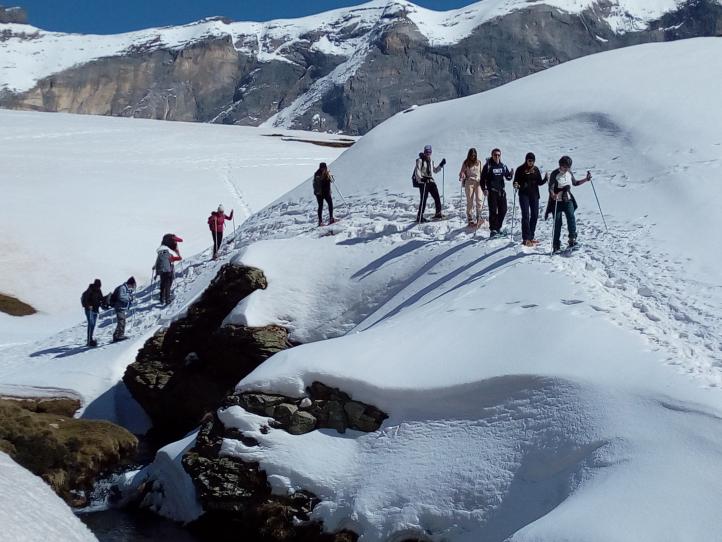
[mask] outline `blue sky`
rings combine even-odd
[[[181,24],[215,15],[222,15],[237,20],[247,20],[260,21],[279,18],[292,18],[364,2],[357,0],[128,0],[1,0],[5,6],[20,5],[28,11],[30,24],[44,29],[56,31],[106,34],[122,32],[151,27]],[[450,9],[469,4],[474,0],[416,0],[418,5],[438,10]]]

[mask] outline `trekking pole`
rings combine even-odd
[[[550,256],[552,256],[554,252],[554,237],[556,228],[557,214],[557,207],[558,201],[555,195],[554,216],[553,224],[552,237],[552,248],[550,254]]]
[[[442,205],[446,206],[445,205],[445,167],[446,166],[442,167]]]
[[[597,202],[600,213],[604,223],[606,232],[608,233],[608,229],[604,215],[602,211],[601,207],[593,182],[593,181],[590,177],[590,182]],[[588,172],[587,171],[588,175],[590,174],[589,170]]]
[[[516,200],[517,190],[516,188],[514,189],[513,204],[512,222],[510,239],[513,243],[513,238],[515,222],[515,204]]]
[[[214,241],[213,246],[213,258],[215,259],[217,255],[218,250],[217,235],[217,221],[214,215],[213,222],[214,226],[213,227],[213,237]]]
[[[235,214],[233,214],[233,233],[234,241],[235,243],[236,233],[236,227],[235,218]]]
[[[335,177],[331,176],[333,185],[336,189],[344,204],[347,208],[347,212],[349,210],[349,206],[345,198],[344,197],[335,181]]]
[[[155,273],[155,269],[153,269],[152,272],[149,297],[148,296],[149,301],[152,301],[152,297],[154,288],[154,281]]]

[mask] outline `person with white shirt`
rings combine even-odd
[[[571,248],[577,245],[577,236],[575,214],[577,204],[571,192],[571,187],[580,185],[591,180],[592,176],[589,171],[584,179],[577,180],[571,171],[572,159],[568,156],[562,156],[559,160],[559,168],[552,172],[549,179],[549,188],[551,196],[550,204],[553,203],[555,212],[554,217],[553,251],[557,253],[560,249],[561,220],[563,214],[566,218],[568,233],[568,247]]]

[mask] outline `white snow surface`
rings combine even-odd
[[[41,337],[85,319],[79,301],[80,294],[96,277],[102,280],[104,293],[134,275],[141,285],[149,280],[155,260],[155,251],[164,233],[174,232],[185,240],[179,246],[184,257],[202,251],[213,242],[205,219],[222,202],[228,214],[234,208],[236,225],[312,174],[320,161],[331,161],[344,150],[293,141],[287,139],[330,140],[333,136],[315,133],[213,125],[27,112],[0,111],[3,197],[0,201],[0,292],[15,296],[36,308],[40,313],[30,317],[16,318],[0,313],[0,347]],[[275,133],[286,137],[268,137]]]
[[[722,337],[719,332],[722,291],[718,270],[720,216],[715,206],[716,180],[722,168],[721,108],[722,76],[709,68],[722,55],[722,38],[709,38],[628,48],[577,60],[482,94],[400,113],[372,131],[331,166],[348,206],[338,198],[340,223],[320,229],[297,222],[311,210],[310,180],[246,222],[236,262],[263,267],[270,285],[240,303],[226,321],[254,325],[282,322],[303,345],[275,355],[238,384],[238,391],[257,390],[303,397],[309,384],[318,380],[384,410],[390,416],[376,433],[317,431],[299,437],[265,427],[269,421],[235,407],[219,413],[224,423],[259,441],[256,447],[226,438],[222,453],[260,463],[278,493],[308,489],[322,500],[312,514],[330,530],[352,528],[366,541],[403,540],[623,541],[712,540],[722,531],[722,491],[709,481],[721,479],[722,427]],[[513,244],[508,237],[488,240],[488,230],[465,229],[455,172],[472,144],[485,156],[494,145],[502,148],[504,162],[515,168],[532,149],[542,170],[550,171],[561,154],[571,154],[578,178],[589,168],[610,231],[606,233],[590,183],[575,188],[581,249],[569,258],[549,255],[551,220],[537,226],[538,249],[520,248],[518,221]],[[436,163],[446,156],[450,174],[436,179],[445,188],[447,221],[413,225],[416,196],[409,180],[414,158],[425,143],[433,144]],[[506,228],[511,230],[512,187]],[[688,78],[667,77],[682,70]]]
[[[378,126],[330,165],[335,177],[338,224],[317,229],[310,179],[246,221],[219,262],[207,262],[207,254],[190,258],[174,286],[177,297],[169,309],[159,310],[142,287],[130,341],[82,352],[83,325],[33,345],[0,350],[0,383],[72,389],[94,399],[82,414],[143,423],[117,379],[146,337],[184,311],[226,261],[261,266],[270,285],[240,303],[226,321],[251,325],[278,323],[288,326],[294,339],[307,343],[273,356],[238,385],[238,390],[260,390],[303,397],[307,386],[318,379],[390,414],[378,431],[372,433],[317,431],[299,437],[265,427],[269,420],[234,408],[218,412],[222,421],[260,442],[254,448],[226,438],[222,453],[259,462],[275,492],[312,491],[321,501],[312,514],[328,529],[352,528],[365,542],[411,538],[435,541],[713,541],[722,530],[722,492],[713,481],[722,479],[722,340],[719,322],[722,294],[718,270],[720,216],[714,202],[722,160],[721,74],[712,67],[722,55],[722,38],[709,38],[634,47],[579,59],[480,95],[409,110]],[[578,178],[589,168],[610,230],[606,233],[590,184],[574,188],[581,249],[569,258],[549,255],[551,221],[537,226],[538,249],[521,248],[517,222],[514,243],[507,238],[488,239],[488,230],[467,231],[455,176],[468,147],[474,145],[482,156],[498,145],[509,167],[516,167],[530,149],[547,172],[562,154],[571,154]],[[447,157],[450,175],[436,177],[445,190],[446,221],[413,225],[417,193],[409,180],[415,157],[425,143],[433,144],[435,161]],[[183,479],[178,460],[192,436],[164,450],[155,466],[142,473],[179,493],[168,503],[151,503],[183,521],[197,513],[192,486]],[[106,316],[100,321],[100,343],[106,344],[113,319]],[[512,187],[506,229],[511,230]]]
[[[487,21],[514,11],[541,4],[548,5],[570,13],[579,13],[597,6],[597,0],[483,0],[459,9],[440,12],[422,8],[404,0],[375,0],[356,6],[333,10],[307,17],[259,22],[225,22],[215,17],[180,26],[155,28],[115,35],[89,35],[48,32],[29,25],[13,24],[0,24],[0,30],[7,34],[0,43],[0,88],[18,92],[30,90],[40,80],[55,73],[102,58],[155,49],[178,49],[208,38],[229,38],[236,50],[264,62],[273,61],[294,62],[290,48],[295,42],[312,40],[312,49],[349,58],[362,54],[371,33],[393,21],[383,16],[402,11],[434,45],[454,44],[469,35],[473,29]],[[645,28],[649,22],[676,8],[683,0],[611,0],[611,13],[606,19],[614,31],[621,33]],[[355,71],[347,66],[343,71],[350,76]]]
[[[55,494],[45,482],[14,462],[7,454],[0,452],[0,524],[2,528],[0,539],[15,542],[61,541],[68,542],[85,542],[98,541],[88,529],[73,513],[69,507]]]

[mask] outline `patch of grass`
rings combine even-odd
[[[31,306],[14,297],[0,293],[0,312],[8,314],[12,316],[25,316],[35,314],[37,311]]]
[[[42,477],[62,498],[70,499],[70,491],[76,489],[89,489],[99,475],[131,459],[137,446],[137,439],[126,430],[107,421],[83,420],[46,412],[35,412],[28,410],[18,401],[0,399],[0,448],[8,452],[14,460],[35,474]]]

